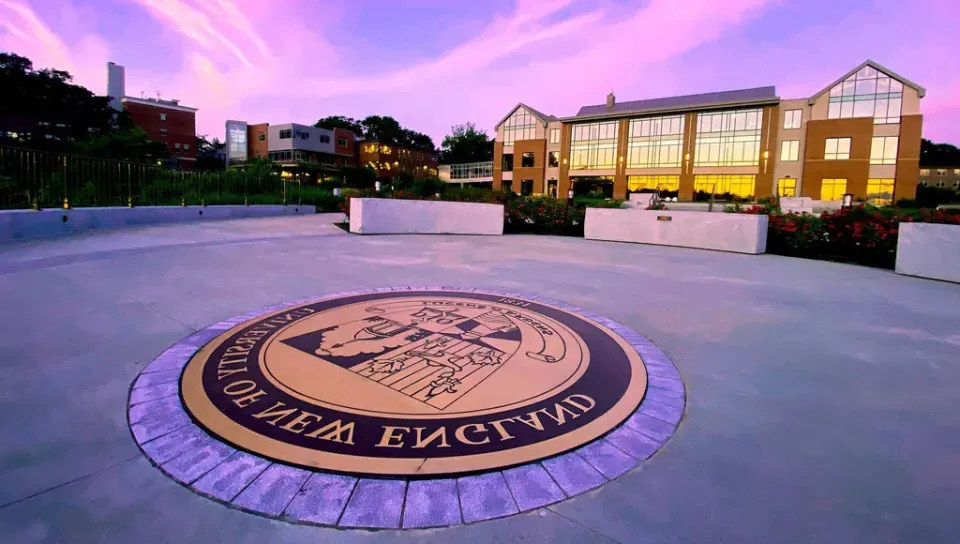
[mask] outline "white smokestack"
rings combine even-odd
[[[108,76],[107,95],[111,97],[110,106],[117,111],[122,111],[122,106],[121,98],[125,96],[125,68],[112,62],[108,62]]]

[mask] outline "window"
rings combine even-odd
[[[504,136],[504,145],[512,145],[517,141],[535,139],[537,118],[523,107],[519,107],[503,124]]]
[[[554,198],[558,197],[558,183],[556,179],[551,179],[547,181],[547,195]]]
[[[936,171],[936,175],[939,176],[945,176],[947,173],[948,172],[944,169],[939,169]]]
[[[698,115],[695,166],[752,166],[759,165],[762,109],[751,109],[749,110],[732,110]]]
[[[920,171],[920,175],[923,176],[927,176],[930,174],[930,170],[928,169],[921,169]]]
[[[345,147],[348,145],[347,140],[348,139],[342,137],[337,139],[337,146],[341,147]]]
[[[522,153],[521,162],[521,167],[528,168],[534,167],[535,163],[535,157],[534,153],[530,152]]]
[[[258,140],[259,142],[263,142],[266,140],[266,136],[264,132],[259,132],[258,135]]]
[[[796,178],[782,178],[778,180],[778,195],[781,197],[796,197]]]
[[[503,154],[502,159],[502,171],[507,172],[513,171],[513,154]]]
[[[292,130],[288,129],[284,130],[280,130],[279,133],[279,139],[291,139],[292,137]]]
[[[937,187],[943,187],[945,186],[945,182],[943,180],[939,180],[937,183]]]
[[[822,179],[820,200],[842,200],[843,196],[846,192],[847,179]]]
[[[164,113],[160,113],[159,116],[161,121],[166,121],[167,119],[167,115]]]
[[[643,175],[639,176],[627,176],[627,187],[630,192],[638,192],[644,189],[658,189],[661,191],[677,191],[679,188],[679,176],[675,175]]]
[[[577,124],[572,126],[570,168],[574,170],[591,169],[611,169],[615,167],[615,157],[618,138],[617,131],[618,121],[606,122]]]
[[[232,157],[243,155],[245,159],[247,144],[247,133],[245,127],[230,125],[229,129],[228,138],[229,150]]]
[[[785,162],[798,161],[799,159],[799,141],[797,140],[782,141],[781,155],[780,160]]]
[[[512,180],[503,180],[502,182],[502,186],[503,192],[511,193],[513,192],[512,187]]]
[[[954,182],[954,188],[956,189],[960,189],[960,180]]]
[[[960,175],[960,169],[954,169],[953,172],[954,175]]]
[[[893,202],[894,179],[868,179],[867,184],[867,188],[866,201],[871,204],[877,206],[889,205]]]
[[[181,149],[181,144],[179,143],[175,143],[174,146],[174,148],[178,150]]]
[[[825,149],[824,160],[848,160],[850,155],[851,138],[827,138],[825,141]]]
[[[554,128],[555,129],[550,129],[549,134],[549,144],[560,144],[560,129]]]
[[[189,151],[190,149],[190,144],[183,144],[183,149]]]
[[[320,135],[319,137],[319,141],[322,143],[328,143],[330,142],[330,138],[329,135]]]
[[[525,179],[521,181],[521,196],[528,196],[532,195],[533,191],[533,179]]]
[[[723,194],[728,193],[738,197],[744,198],[751,197],[755,194],[755,187],[756,175],[696,175],[694,178],[694,191],[702,191],[709,194]]]
[[[801,127],[802,115],[802,110],[789,110],[785,112],[785,116],[784,129],[798,129]]]
[[[559,152],[555,151],[549,151],[548,154],[548,167],[559,167]]]
[[[900,123],[903,83],[869,66],[865,67],[831,89],[829,100],[828,119],[863,117],[874,117],[874,124]]]
[[[631,120],[629,127],[627,158],[627,167],[631,168],[654,167],[681,167],[681,161],[684,127],[684,116],[670,116]]]
[[[167,135],[168,133],[167,129],[160,129],[160,134],[163,135]]]
[[[890,137],[873,137],[872,142],[870,164],[883,165],[892,165],[897,163],[898,137],[892,136]]]

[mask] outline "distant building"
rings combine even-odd
[[[728,194],[743,198],[761,198],[775,195],[811,197],[816,200],[838,201],[846,194],[878,204],[915,196],[918,179],[922,118],[919,107],[926,89],[869,59],[809,97],[784,101],[769,87],[623,102],[617,102],[612,92],[603,104],[580,107],[578,114],[560,119],[519,103],[495,126],[493,189],[566,198],[569,191],[625,198],[629,192],[652,188],[670,192],[686,201],[707,193]]]
[[[937,167],[935,168],[921,168],[919,174],[919,185],[942,188],[949,188],[955,190],[960,191],[960,167]]]
[[[231,120],[226,122],[226,156],[228,166],[236,166],[254,159],[267,159],[283,167],[293,167],[303,163],[313,164],[335,170],[345,166],[355,165],[356,137],[352,131],[340,128],[328,129],[293,123],[271,125],[266,123],[258,124],[249,124],[244,121]]]
[[[192,169],[196,160],[196,108],[187,107],[180,104],[178,99],[162,100],[158,98],[136,98],[125,95],[125,68],[112,62],[108,64],[108,94],[111,98],[111,106],[118,110],[127,112],[134,124],[144,130],[150,140],[166,143],[172,159],[179,168]]]
[[[436,153],[417,148],[396,145],[369,140],[359,142],[358,155],[358,165],[363,166],[368,166],[376,171],[378,178],[390,181],[400,172],[410,173],[416,179],[438,176],[438,158]]]

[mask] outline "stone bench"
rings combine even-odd
[[[585,226],[586,239],[685,247],[753,254],[765,253],[768,219],[767,215],[755,215],[663,210],[626,210],[589,208],[586,213]]]
[[[350,232],[361,234],[450,234],[503,235],[504,209],[500,204],[457,202],[364,198],[352,198],[350,202]]]

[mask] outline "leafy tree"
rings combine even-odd
[[[960,166],[960,149],[950,144],[944,143],[935,143],[926,139],[921,139],[920,164],[921,167],[956,167]]]
[[[137,126],[126,129],[113,131],[92,137],[77,143],[77,151],[84,155],[101,158],[129,160],[137,162],[150,162],[169,157],[169,151],[165,143],[149,140],[145,131]]]
[[[364,137],[364,127],[361,121],[349,117],[337,115],[339,116],[330,116],[319,119],[314,125],[316,127],[329,129],[340,128],[350,130],[358,137]]]
[[[468,122],[464,124],[454,125],[451,129],[451,133],[444,138],[441,145],[440,162],[447,164],[452,164],[488,161],[493,159],[493,143],[485,131],[477,130],[474,123]]]
[[[373,188],[377,179],[377,173],[370,167],[345,166],[341,168],[342,183],[345,187],[356,188]]]
[[[408,172],[401,171],[397,173],[393,180],[393,184],[394,188],[399,190],[408,189],[414,186],[415,180],[414,176]]]
[[[31,148],[64,151],[75,151],[77,142],[104,135],[118,129],[129,128],[120,124],[127,119],[118,115],[109,105],[109,97],[96,96],[86,88],[72,83],[72,77],[68,72],[50,69],[35,70],[30,59],[11,53],[0,53],[0,129],[20,134],[19,138],[10,143]]]
[[[197,154],[197,160],[194,166],[195,170],[205,171],[220,170],[224,170],[226,166],[225,161],[225,144],[215,137],[212,141],[208,140],[206,135],[201,135],[196,138],[196,143],[195,147]]]
[[[393,118],[389,116],[378,116],[375,115],[364,118],[361,122],[364,128],[364,134],[365,138],[385,143],[400,144],[404,143],[405,137],[404,130],[398,122]]]

